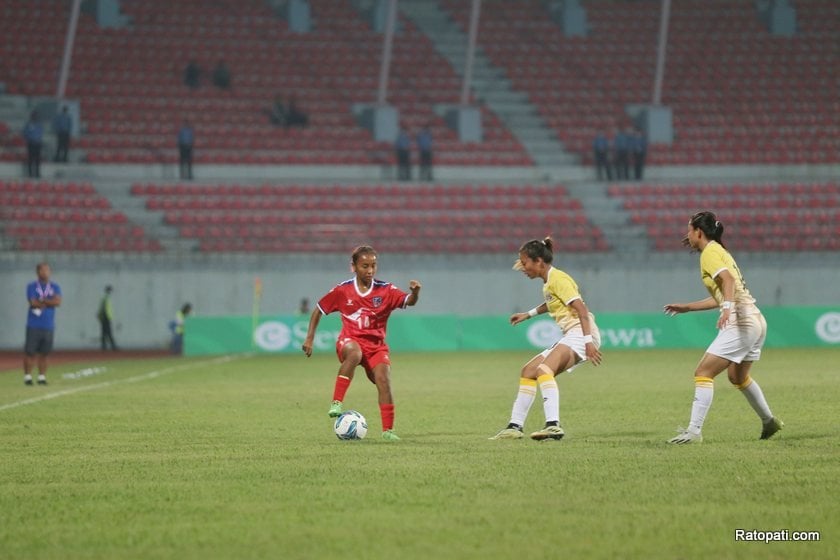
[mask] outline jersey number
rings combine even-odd
[[[369,316],[360,316],[357,320],[358,328],[361,329],[369,328],[370,326],[370,320]]]

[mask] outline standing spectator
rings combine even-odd
[[[398,167],[398,180],[411,180],[411,169],[410,154],[411,140],[407,132],[404,127],[400,127],[397,138],[395,142],[395,148]]]
[[[232,80],[230,72],[224,61],[220,60],[217,64],[212,75],[214,85],[221,89],[230,89]]]
[[[184,79],[185,85],[191,89],[197,89],[200,87],[201,75],[201,69],[195,60],[190,60],[187,65],[184,71]]]
[[[23,130],[23,135],[27,145],[27,176],[31,178],[40,178],[40,173],[41,152],[43,141],[43,127],[40,121],[38,111],[32,111],[30,118]]]
[[[185,319],[191,312],[192,307],[190,303],[185,303],[176,314],[174,320],[170,322],[170,329],[172,333],[171,351],[173,354],[180,355],[183,351],[184,327]]]
[[[634,175],[636,180],[642,180],[643,176],[647,150],[647,140],[643,130],[636,128],[632,138],[632,148],[634,167]]]
[[[620,128],[615,135],[614,140],[614,163],[616,178],[618,180],[629,180],[629,156],[632,138],[622,130]]]
[[[605,132],[601,130],[593,141],[593,150],[594,160],[597,172],[597,177],[599,181],[603,181],[605,175],[607,180],[612,181],[612,172],[609,160],[609,142]]]
[[[178,133],[179,160],[180,178],[190,180],[193,178],[192,171],[194,136],[194,131],[189,121],[185,121]]]
[[[29,305],[26,327],[24,366],[24,385],[33,385],[31,373],[34,359],[38,356],[38,375],[37,384],[46,386],[47,357],[53,346],[55,323],[55,308],[61,305],[62,299],[61,290],[58,284],[50,282],[51,269],[48,263],[42,262],[36,266],[37,280],[27,284],[27,298]]]
[[[100,303],[97,313],[97,319],[99,320],[101,329],[101,347],[102,351],[106,351],[109,343],[112,351],[116,351],[117,347],[112,332],[113,314],[113,310],[110,296],[113,290],[112,286],[108,285],[105,288],[104,295]]]
[[[62,107],[62,111],[56,115],[53,122],[53,126],[57,139],[57,145],[54,160],[56,162],[67,162],[72,126],[72,119],[68,112],[68,108],[66,105]]]
[[[301,110],[298,105],[295,96],[291,96],[288,101],[286,116],[286,126],[289,127],[295,126],[305,128],[308,124],[308,114]]]
[[[418,147],[420,163],[419,170],[419,176],[420,180],[433,181],[432,166],[432,135],[428,124],[416,135],[416,142]]]
[[[281,95],[277,94],[269,111],[270,122],[276,126],[286,126],[287,111]]]

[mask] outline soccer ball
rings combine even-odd
[[[359,440],[365,438],[367,431],[367,424],[363,414],[353,410],[342,413],[336,420],[334,426],[334,431],[339,440]]]

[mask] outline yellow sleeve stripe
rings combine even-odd
[[[698,387],[709,388],[713,388],[714,384],[712,378],[704,377],[695,377],[695,385]]]
[[[536,388],[537,385],[537,381],[533,379],[525,378],[520,378],[520,386],[527,386],[531,387]]]

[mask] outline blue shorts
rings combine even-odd
[[[33,356],[37,354],[48,355],[51,351],[53,347],[54,330],[50,330],[31,327],[27,327],[24,351],[27,356]]]

